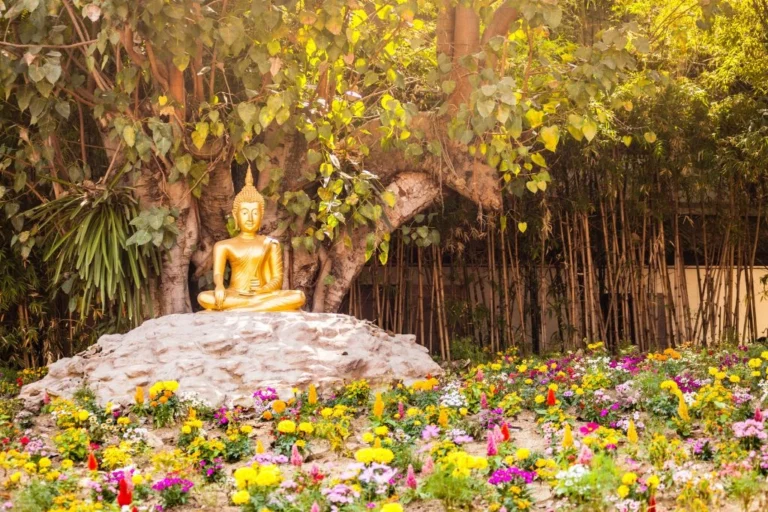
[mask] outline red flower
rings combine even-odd
[[[647,507],[647,512],[656,512],[656,503],[655,496],[652,494],[649,499],[648,508]]]
[[[551,407],[556,405],[556,399],[554,391],[551,389],[548,390],[546,401],[547,405]]]
[[[87,466],[90,471],[96,471],[98,468],[98,463],[96,458],[92,452],[90,453],[89,454],[88,459]]]
[[[117,498],[117,502],[119,506],[126,506],[132,504],[132,490],[127,482],[125,478],[122,478],[119,483],[119,490]]]
[[[510,434],[509,429],[506,422],[504,422],[501,428],[501,432],[503,436],[504,441],[509,441],[510,438]]]
[[[16,381],[17,385],[17,386],[21,388],[24,384],[24,383],[21,377],[17,377]]]

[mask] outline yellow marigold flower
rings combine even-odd
[[[232,496],[232,502],[237,505],[242,505],[250,501],[250,495],[247,490],[241,490],[237,492]]]
[[[545,401],[545,397],[542,395],[537,395],[534,400],[536,404],[540,404],[544,402]]]
[[[580,396],[584,394],[584,390],[581,388],[577,388],[575,391],[576,394]]]
[[[88,411],[84,410],[80,410],[78,413],[78,419],[82,422],[86,421],[89,418],[90,414]]]
[[[530,455],[530,450],[525,448],[521,448],[516,451],[515,456],[517,460],[521,461],[527,459]]]
[[[383,505],[381,509],[381,512],[403,512],[403,508],[400,504],[394,503],[390,503]]]
[[[287,434],[294,433],[296,430],[296,425],[293,421],[289,420],[283,420],[278,423],[277,428],[279,432]]]
[[[188,424],[187,426],[186,424],[182,426],[182,433],[185,434],[190,434],[192,430],[192,429]]]
[[[19,482],[20,481],[22,477],[22,473],[18,471],[15,471],[10,477],[10,479],[11,483],[15,484]]]
[[[321,415],[322,417],[327,419],[328,418],[334,413],[333,409],[326,407],[321,410]]]
[[[496,371],[497,371],[501,370],[502,366],[503,365],[496,363],[494,363],[490,365],[491,370]]]
[[[379,426],[374,429],[375,434],[379,436],[386,436],[389,432],[389,430],[387,426]]]
[[[130,424],[130,420],[128,417],[122,416],[117,419],[117,424],[123,426]]]
[[[134,485],[140,485],[144,484],[145,480],[143,476],[140,474],[136,473],[134,474],[133,474],[131,478]]]
[[[61,465],[60,465],[62,469],[69,469],[73,467],[74,463],[72,460],[68,459],[64,459],[63,461],[62,459]]]
[[[369,432],[365,432],[362,436],[362,438],[364,442],[369,444],[373,442],[374,440],[374,436],[373,434]]]
[[[523,373],[527,371],[528,368],[527,365],[522,364],[522,365],[517,366],[517,369],[519,373]]]
[[[761,357],[766,360],[768,360],[768,351],[764,351],[761,353]]]
[[[738,375],[733,375],[729,376],[729,381],[732,383],[739,383],[741,379],[740,378]]]
[[[676,382],[672,380],[664,380],[660,385],[660,389],[665,390],[674,390],[678,389],[678,386]]]
[[[257,476],[255,482],[258,486],[264,487],[268,487],[276,485],[280,483],[282,479],[282,477],[279,467],[272,465],[268,465],[260,468]]]
[[[762,374],[758,371],[753,371],[751,375],[753,376],[751,377],[760,377],[761,375]]]
[[[254,468],[249,466],[244,466],[246,467],[241,467],[236,470],[233,475],[235,479],[238,489],[246,489],[250,484],[255,483],[258,472]]]
[[[652,489],[654,489],[658,487],[660,483],[660,479],[659,479],[658,475],[654,474],[649,477],[648,478],[646,482],[648,486]]]
[[[617,492],[620,498],[624,499],[629,493],[630,489],[626,485],[622,485],[618,488]]]
[[[50,459],[46,457],[42,457],[38,462],[38,467],[42,469],[45,469],[50,467],[52,463]]]
[[[632,472],[626,472],[622,477],[622,483],[625,485],[630,486],[634,484],[637,480],[637,478],[638,478],[636,474]]]
[[[272,408],[275,413],[280,414],[285,411],[286,407],[286,403],[281,400],[277,400],[272,403]]]
[[[726,375],[727,375],[726,372],[723,372],[721,371],[716,373],[715,377],[717,380],[721,380],[725,379]]]
[[[465,407],[461,407],[463,408],[460,408],[459,412],[461,416],[466,416],[468,413],[468,409]]]
[[[273,414],[269,411],[268,410],[263,413],[262,418],[266,420],[270,420],[273,418]]]
[[[311,434],[314,432],[314,428],[312,424],[308,422],[301,422],[298,427],[299,431],[307,434]]]
[[[557,384],[556,383],[552,383],[548,385],[548,389],[557,392],[559,388]]]
[[[752,368],[759,368],[762,364],[762,360],[758,358],[753,358],[748,361],[748,366]]]

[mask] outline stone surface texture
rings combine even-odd
[[[290,396],[293,387],[306,388],[312,383],[322,390],[364,377],[372,386],[383,385],[395,380],[407,383],[424,378],[427,374],[441,375],[441,369],[412,335],[391,335],[369,322],[345,315],[301,312],[291,313],[203,312],[192,314],[177,314],[150,320],[124,335],[105,335],[93,346],[74,357],[63,359],[51,365],[45,379],[23,387],[20,397],[28,408],[38,408],[46,390],[50,396],[70,396],[85,383],[95,392],[99,402],[131,403],[137,386],[149,386],[160,380],[179,380],[181,393],[194,392],[215,406],[223,403],[250,404],[254,390],[269,386],[275,388],[282,397]]]

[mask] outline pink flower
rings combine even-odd
[[[484,378],[484,374],[482,370],[480,368],[477,372],[475,377],[476,381],[481,382]]]
[[[590,464],[594,454],[591,450],[586,444],[582,444],[581,450],[577,458],[576,463],[584,465],[588,465]]]
[[[763,422],[764,418],[761,410],[759,404],[756,408],[754,416],[754,420],[758,422]]]
[[[413,467],[410,463],[407,470],[406,482],[406,486],[410,488],[415,490],[418,485]]]
[[[485,393],[481,393],[480,400],[480,405],[481,409],[487,409],[488,407],[487,397]]]
[[[498,453],[497,445],[496,441],[496,437],[493,431],[488,431],[487,452],[487,456],[496,456]]]
[[[399,401],[398,406],[398,415],[401,420],[405,418],[405,408],[403,403]]]
[[[422,475],[427,475],[431,474],[434,470],[434,462],[431,456],[427,458],[427,459],[424,463],[421,471]]]
[[[293,444],[292,448],[290,460],[290,464],[298,467],[302,465],[303,459],[300,453],[296,444]]]
[[[320,507],[316,501],[315,501],[311,507],[311,508],[310,512],[319,512],[321,511]]]

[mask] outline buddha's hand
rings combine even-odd
[[[217,309],[221,309],[223,306],[225,298],[225,290],[224,286],[216,286],[214,293],[215,305]]]

